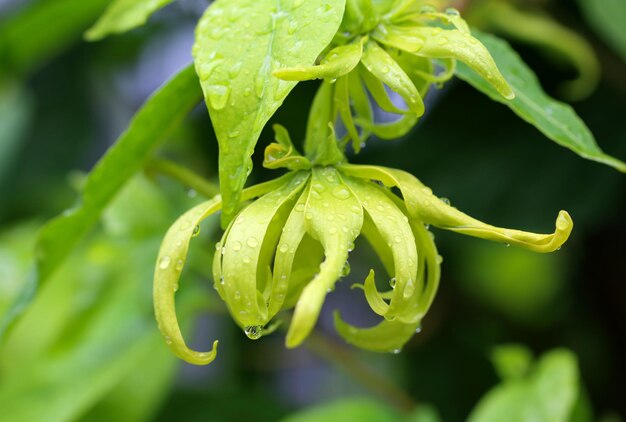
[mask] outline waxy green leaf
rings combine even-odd
[[[533,368],[530,374],[525,377],[506,380],[501,384],[490,390],[481,400],[469,416],[469,422],[492,422],[504,420],[517,421],[539,420],[544,421],[566,421],[571,419],[579,392],[579,372],[576,358],[570,350],[556,349],[545,354]]]
[[[174,0],[114,0],[107,8],[103,14],[99,19],[85,34],[86,39],[92,41],[101,39],[111,34],[122,33],[143,25],[152,14],[161,8],[171,3]]]
[[[0,21],[0,74],[26,74],[33,71],[70,45],[79,40],[82,33],[102,12],[109,0],[41,0],[26,3],[17,13],[7,19],[3,15]]]
[[[275,78],[272,74],[275,70],[314,62],[318,56],[329,44],[341,23],[346,0],[285,0],[281,1],[263,0],[217,0],[208,9],[198,25],[193,53],[197,72],[200,78],[206,100],[220,147],[220,183],[224,204],[223,222],[230,221],[237,209],[240,193],[252,167],[251,156],[261,131],[296,83]]]
[[[464,80],[496,101],[504,103],[520,117],[534,126],[550,139],[560,145],[570,149],[584,158],[606,164],[622,172],[626,172],[626,163],[604,153],[599,147],[589,129],[570,106],[552,99],[542,89],[535,75],[505,41],[501,40],[496,37],[474,31],[474,35],[485,45],[497,63],[500,70],[515,92],[516,98],[510,101],[504,101],[494,88],[485,81],[476,73],[464,64],[460,63],[457,68],[457,76]]]
[[[98,220],[102,212],[124,184],[137,172],[141,169],[145,161],[159,144],[169,137],[187,115],[201,100],[201,93],[195,74],[189,66],[168,82],[148,100],[132,120],[129,127],[120,137],[115,144],[101,159],[90,173],[85,182],[79,204],[51,221],[43,228],[39,235],[36,248],[37,252],[39,279],[45,281],[76,244]]]

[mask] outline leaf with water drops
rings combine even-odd
[[[517,53],[504,41],[494,36],[480,33],[474,30],[474,35],[485,45],[498,64],[501,71],[516,93],[516,98],[511,101],[504,101],[491,85],[487,83],[472,70],[463,64],[459,64],[456,75],[496,101],[504,103],[514,112],[523,119],[534,126],[550,139],[560,145],[570,149],[582,157],[611,166],[622,172],[626,172],[626,163],[604,153],[597,144],[591,132],[570,106],[553,99],[544,92],[536,76],[521,59]]]
[[[196,69],[200,79],[220,148],[220,184],[224,202],[223,222],[230,220],[236,211],[241,191],[252,167],[251,156],[261,131],[266,123],[282,103],[297,82],[279,80],[271,74],[276,70],[306,64],[312,64],[332,39],[340,24],[346,0],[287,0],[278,2],[269,0],[217,0],[207,10],[198,25],[193,53]]]
[[[105,208],[130,178],[142,168],[146,159],[160,143],[167,139],[180,124],[186,116],[201,100],[201,91],[192,67],[187,67],[168,82],[147,101],[133,119],[128,128],[100,160],[86,178],[80,201],[75,208],[70,209],[49,222],[39,234],[36,247],[38,263],[38,273],[40,284],[44,282],[75,245],[97,221]]]
[[[552,252],[560,248],[568,238],[573,227],[572,219],[566,211],[561,211],[557,217],[555,233],[549,234],[539,234],[510,229],[499,228],[482,222],[467,215],[452,206],[446,201],[435,196],[430,189],[409,173],[399,170],[375,166],[342,165],[341,170],[345,173],[352,176],[382,181],[386,186],[395,186],[401,190],[409,216],[441,228],[472,236],[519,246],[536,252],[545,253]]]
[[[320,267],[319,272],[315,277],[303,290],[297,303],[286,340],[287,347],[293,348],[299,345],[310,333],[318,318],[325,297],[328,291],[333,289],[336,281],[340,278],[352,244],[360,232],[363,221],[363,210],[359,202],[342,180],[338,172],[332,167],[321,168],[316,166],[312,171],[311,186],[305,209],[305,226],[309,235],[316,239],[322,244],[326,258]]]
[[[171,3],[174,0],[114,0],[107,8],[103,14],[99,19],[85,34],[86,39],[92,41],[99,40],[111,34],[122,33],[143,25],[151,15],[161,8]]]

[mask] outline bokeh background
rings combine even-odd
[[[24,311],[22,317],[5,332],[0,344],[0,421],[177,420],[199,421],[278,420],[307,407],[358,396],[363,410],[372,402],[398,409],[426,403],[446,421],[464,420],[485,393],[500,382],[490,358],[495,345],[521,343],[538,355],[555,348],[565,347],[577,355],[583,395],[594,420],[620,420],[626,413],[626,245],[626,175],[605,166],[585,160],[547,140],[538,131],[461,81],[455,80],[428,95],[428,113],[409,137],[391,142],[373,141],[352,161],[405,168],[465,212],[492,224],[550,233],[559,209],[569,210],[576,224],[571,238],[561,251],[543,256],[434,229],[443,262],[442,286],[422,329],[399,355],[381,355],[355,350],[335,337],[331,311],[339,308],[349,321],[373,321],[362,295],[348,287],[363,280],[375,257],[363,242],[350,257],[351,274],[329,295],[315,336],[298,350],[285,350],[282,332],[251,342],[230,319],[211,286],[211,259],[218,234],[217,221],[206,222],[194,244],[192,261],[181,282],[179,310],[192,346],[207,349],[215,338],[221,341],[217,360],[207,367],[195,367],[177,361],[162,342],[152,315],[151,278],[159,243],[166,229],[182,211],[203,199],[196,192],[149,171],[137,175],[107,209],[98,225]],[[181,0],[157,13],[146,27],[96,43],[83,43],[81,36],[107,5],[106,0],[0,0],[0,316],[5,314],[31,275],[34,242],[41,224],[75,204],[83,178],[124,129],[137,109],[158,86],[189,62],[195,23],[209,2],[205,0]],[[626,160],[626,59],[575,1],[527,2],[588,40],[601,64],[601,80],[591,96],[572,104],[607,153]],[[215,182],[217,171],[217,145],[205,107],[200,105],[156,155],[171,159]],[[576,76],[576,70],[564,60],[554,60],[535,46],[512,42],[550,94],[560,99],[562,82]],[[272,120],[288,127],[294,140],[302,139],[309,105],[317,85],[312,82],[299,84]],[[268,125],[257,148],[251,183],[275,176],[261,167],[262,149],[273,137]],[[461,5],[470,12],[474,1]]]

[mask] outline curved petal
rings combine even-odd
[[[318,318],[327,291],[332,289],[336,281],[340,278],[352,244],[360,232],[363,222],[363,211],[358,201],[342,181],[338,172],[332,167],[321,168],[316,166],[312,172],[311,186],[305,210],[305,226],[308,234],[319,241],[323,246],[326,260],[321,264],[319,273],[303,290],[297,303],[286,340],[287,347],[292,348],[298,346],[310,333]]]
[[[403,313],[403,318],[399,318],[393,321],[384,320],[377,325],[369,328],[360,328],[352,326],[342,320],[339,314],[335,312],[335,326],[337,331],[347,342],[364,349],[379,352],[387,352],[398,353],[414,334],[421,330],[421,322],[432,304],[439,285],[440,275],[440,262],[433,239],[420,221],[412,221],[411,224],[421,258],[420,260],[419,277],[426,277],[425,287],[420,294],[416,291],[411,298],[409,306]]]
[[[516,96],[514,92],[500,72],[490,53],[483,44],[469,34],[458,30],[443,30],[440,28],[414,28],[415,34],[424,37],[424,44],[415,54],[420,56],[440,59],[449,58],[460,60],[478,73],[497,90],[505,99],[512,99]]]
[[[308,185],[301,195],[289,216],[284,226],[279,242],[274,261],[272,290],[270,295],[268,309],[270,319],[274,316],[282,309],[289,288],[289,284],[292,273],[294,260],[298,247],[306,233],[304,211],[310,188]]]
[[[157,261],[154,277],[153,297],[156,319],[160,330],[165,339],[167,344],[176,356],[192,364],[203,365],[210,363],[215,359],[217,342],[214,343],[212,352],[200,352],[189,349],[182,336],[176,315],[175,304],[175,294],[178,288],[180,276],[184,267],[190,242],[198,224],[206,218],[221,209],[221,197],[217,196],[213,199],[205,202],[191,209],[181,216],[169,229],[162,242]],[[282,177],[271,181],[253,186],[243,191],[242,198],[246,200],[262,195],[285,183],[286,178]]]
[[[385,193],[372,183],[346,177],[345,182],[360,200],[361,204],[386,245],[391,249],[394,269],[393,276],[395,280],[394,293],[389,305],[380,306],[382,300],[375,289],[372,273],[369,285],[366,280],[365,287],[366,296],[370,305],[374,304],[376,308],[372,307],[375,312],[387,319],[393,319],[407,306],[407,302],[413,295],[416,289],[418,256],[415,239],[405,216]],[[373,297],[374,291],[379,298]],[[378,311],[384,309],[383,314]]]
[[[402,97],[410,111],[418,117],[424,114],[424,103],[417,89],[411,80],[404,71],[390,55],[374,41],[370,40],[365,45],[363,53],[362,62],[366,69],[387,86]]]
[[[311,165],[308,159],[302,156],[293,145],[287,129],[280,124],[273,125],[276,142],[269,145],[265,148],[263,166],[270,169],[285,168],[293,171],[310,169]]]
[[[431,190],[410,174],[403,171],[381,167],[370,166],[341,165],[341,171],[349,175],[372,180],[379,180],[388,186],[396,186],[401,190],[409,215],[426,223],[445,229],[480,238],[516,245],[536,252],[545,253],[552,252],[560,248],[568,238],[573,227],[572,219],[566,211],[561,211],[556,221],[556,231],[551,234],[539,234],[497,227],[484,223],[465,214],[433,195]]]
[[[289,68],[280,69],[273,72],[274,76],[280,79],[291,81],[300,81],[316,79],[336,79],[350,73],[360,62],[363,51],[363,44],[365,37],[357,41],[349,44],[336,47],[329,51],[319,65],[309,66],[300,66]]]
[[[274,245],[266,246],[266,241],[272,243],[273,239],[268,234],[268,230],[273,220],[279,213],[282,207],[287,205],[304,186],[305,181],[309,178],[307,172],[291,174],[290,179],[280,187],[264,195],[245,208],[236,219],[223,246],[222,271],[224,282],[225,300],[234,319],[244,327],[264,326],[268,321],[268,312],[266,300],[262,293],[265,286],[267,267],[271,258],[268,252],[274,249]]]

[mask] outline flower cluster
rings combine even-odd
[[[383,318],[378,325],[368,328],[359,328],[349,325],[336,314],[335,323],[338,332],[348,342],[365,349],[382,352],[392,352],[401,349],[417,330],[433,301],[439,282],[441,260],[427,226],[431,225],[469,235],[520,246],[538,252],[550,252],[559,248],[569,236],[573,224],[569,216],[564,210],[558,215],[555,233],[542,235],[495,227],[476,220],[435,196],[430,189],[407,172],[376,166],[350,165],[341,160],[331,163],[328,158],[324,165],[301,155],[294,148],[285,130],[277,126],[278,143],[270,145],[266,151],[266,166],[290,168],[289,172],[275,180],[249,188],[243,192],[243,200],[256,199],[242,209],[226,229],[222,239],[217,245],[213,265],[215,287],[235,320],[250,338],[257,340],[280,311],[294,309],[286,340],[287,347],[296,347],[304,341],[315,325],[325,298],[338,280],[349,272],[348,257],[357,237],[363,235],[380,258],[391,280],[386,291],[378,291],[373,270],[361,286],[372,310]],[[220,209],[222,201],[217,197],[188,211],[169,230],[163,242],[155,274],[155,309],[160,328],[173,351],[180,357],[194,364],[207,364],[215,358],[217,341],[211,352],[195,352],[186,346],[179,329],[174,308],[174,296],[194,230],[202,220]],[[398,188],[401,195],[396,195],[390,188]],[[323,155],[327,157],[339,156],[336,152]]]
[[[325,53],[321,56],[319,64],[312,66],[303,65],[274,71],[274,76],[285,80],[300,81],[314,79],[325,79],[324,88],[333,99],[333,104],[347,131],[346,140],[351,140],[354,150],[358,152],[363,142],[372,134],[382,139],[395,139],[407,133],[416,123],[425,110],[423,99],[433,83],[441,84],[453,76],[457,60],[464,62],[493,86],[506,99],[514,98],[514,93],[500,73],[488,50],[471,34],[469,28],[456,9],[449,8],[442,12],[427,2],[419,0],[403,0],[394,2],[348,1],[342,26]],[[394,121],[377,121],[368,94],[382,111],[402,116]],[[405,109],[390,97],[388,89],[402,97]]]

